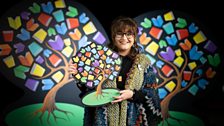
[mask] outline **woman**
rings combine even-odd
[[[93,125],[105,126],[110,125],[108,126],[145,125],[156,125],[161,121],[160,103],[157,91],[154,87],[155,87],[156,83],[156,79],[152,69],[150,66],[150,60],[143,54],[139,53],[137,44],[136,40],[138,29],[136,22],[132,19],[127,17],[119,17],[112,22],[111,30],[112,40],[109,46],[111,48],[119,54],[122,58],[122,68],[119,75],[115,81],[108,81],[104,85],[107,87],[111,87],[120,89],[120,96],[115,97],[111,104],[99,107],[86,107],[85,110],[84,121],[84,125],[88,126]],[[78,86],[82,92],[82,94],[86,92],[86,88],[78,84]],[[71,65],[71,69],[70,73],[76,71]]]

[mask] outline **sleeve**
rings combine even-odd
[[[143,86],[142,86],[141,90],[138,91],[134,90],[133,101],[138,103],[142,103],[142,104],[145,109],[145,110],[147,117],[148,123],[150,123],[150,125],[158,124],[162,119],[161,112],[160,100],[159,98],[158,91],[155,87],[157,84],[156,80],[156,76],[152,68],[150,66],[145,73],[144,76]]]

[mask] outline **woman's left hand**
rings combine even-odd
[[[110,103],[114,104],[113,103],[121,102],[121,101],[129,99],[133,97],[134,92],[131,90],[123,90],[121,91],[120,92],[120,96],[114,97],[116,99]]]

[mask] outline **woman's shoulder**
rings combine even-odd
[[[149,59],[145,53],[140,53],[135,56],[139,57],[148,58]]]
[[[149,58],[148,58],[146,54],[142,53],[138,53],[140,54],[137,54],[135,60],[136,64],[140,64],[141,66],[148,67],[150,64],[151,63]]]

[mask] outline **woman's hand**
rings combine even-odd
[[[123,90],[121,91],[120,92],[120,96],[114,97],[115,99],[116,100],[112,101],[112,105],[114,103],[121,102],[121,101],[129,99],[133,97],[134,93],[132,90]]]
[[[69,67],[68,71],[70,75],[76,74],[78,71],[76,66],[74,65],[76,64],[70,63],[69,62]]]

